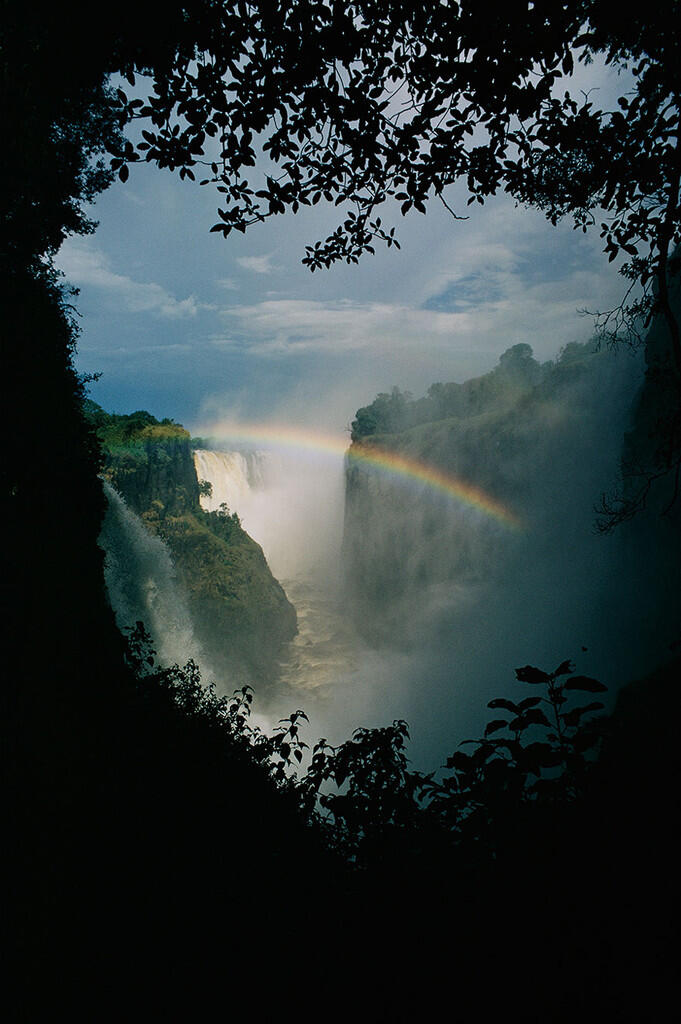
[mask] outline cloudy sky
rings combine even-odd
[[[461,380],[491,369],[506,347],[528,341],[539,359],[553,358],[564,343],[588,338],[592,324],[578,310],[605,308],[620,298],[622,282],[601,252],[597,230],[584,235],[565,223],[554,229],[539,212],[517,209],[505,196],[469,209],[470,219],[455,222],[441,205],[432,203],[426,216],[415,213],[396,220],[401,251],[380,249],[351,268],[343,264],[314,274],[301,265],[304,247],[337,227],[339,211],[331,205],[277,218],[226,240],[208,231],[216,219],[217,193],[150,166],[133,166],[127,184],[115,183],[98,201],[92,212],[100,224],[93,237],[68,239],[57,260],[68,281],[80,289],[77,305],[82,318],[77,363],[79,371],[102,374],[90,395],[109,411],[128,412],[144,407],[159,417],[169,416],[197,432],[219,417],[345,432],[357,408],[394,384],[419,396],[436,380]],[[613,78],[601,82],[600,105],[613,89]],[[464,193],[449,198],[459,213],[466,213]]]
[[[504,196],[467,209],[464,193],[446,197],[457,213],[471,212],[468,220],[456,221],[439,205],[396,221],[401,250],[381,249],[351,268],[343,264],[312,274],[301,263],[306,245],[327,236],[339,222],[339,209],[323,205],[272,220],[226,240],[209,230],[216,220],[217,194],[147,165],[133,165],[127,184],[116,183],[99,200],[91,214],[101,222],[93,236],[68,240],[58,258],[67,280],[80,290],[81,333],[77,361],[79,371],[102,374],[90,395],[107,410],[126,414],[140,408],[184,424],[194,434],[208,435],[216,421],[238,421],[246,437],[263,424],[293,433],[329,435],[345,443],[355,410],[395,384],[419,397],[435,381],[461,381],[491,369],[508,347],[529,342],[539,360],[553,359],[566,343],[590,338],[594,323],[578,311],[610,308],[621,300],[623,281],[602,253],[597,229],[584,235],[567,222],[554,229],[539,211],[518,209]],[[587,638],[592,675],[600,672],[593,627],[603,605],[614,628],[636,637],[637,616],[625,627],[630,591],[621,582],[619,555],[602,546],[594,555],[592,478],[608,486],[617,455],[600,444],[593,466],[570,467],[570,502],[564,505],[562,462],[557,469],[561,509],[568,509],[567,519],[551,518],[561,542],[548,557],[552,534],[523,572],[530,573],[524,597],[515,578],[480,610],[476,603],[441,634],[456,639],[457,678],[496,688],[500,670],[546,653],[556,664]],[[452,682],[450,640],[443,646],[422,644],[423,664],[358,660],[351,698],[342,687],[329,715],[343,736],[357,724],[400,717],[421,723],[418,743],[431,754],[453,729],[465,738],[470,715],[481,713],[480,693]],[[269,490],[260,521],[253,510],[240,510],[247,530],[262,544],[279,579],[308,563],[323,567],[338,556],[342,531],[342,457],[303,464],[296,451],[283,464],[276,501]],[[622,83],[602,80],[598,104],[608,108]],[[608,629],[602,630],[602,663],[614,673]],[[429,681],[427,688],[412,686],[416,678]]]

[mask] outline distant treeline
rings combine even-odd
[[[140,445],[147,441],[181,439],[185,441],[190,437],[187,430],[170,418],[158,419],[144,409],[128,414],[109,413],[91,399],[85,399],[83,406],[86,420],[94,426],[98,437],[103,446],[110,449]]]
[[[415,426],[450,417],[463,418],[482,413],[506,403],[515,402],[524,393],[543,385],[553,390],[580,373],[598,352],[598,343],[592,340],[586,343],[571,342],[562,349],[556,361],[539,362],[534,358],[531,346],[526,343],[519,343],[506,350],[500,358],[498,366],[488,373],[460,384],[453,382],[432,384],[424,397],[415,400],[410,392],[402,391],[396,386],[388,393],[380,393],[369,406],[359,408],[351,426],[351,439],[356,442],[363,437],[379,434],[400,432]]]

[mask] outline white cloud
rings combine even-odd
[[[596,305],[603,296],[602,283],[589,267],[563,268],[557,276],[544,272],[535,261],[524,265],[508,247],[496,244],[478,246],[459,262],[453,259],[445,271],[435,270],[419,295],[428,308],[417,302],[361,302],[347,298],[327,300],[269,298],[261,302],[233,306],[222,311],[228,325],[225,335],[212,339],[217,346],[245,349],[254,356],[295,356],[320,353],[330,356],[361,353],[415,364],[474,350],[496,356],[518,341],[528,341],[542,360],[553,356],[564,343],[590,335],[592,323],[578,317],[578,309]],[[432,301],[442,294],[442,304]]]
[[[112,270],[106,257],[91,244],[81,239],[68,239],[60,251],[56,262],[69,282],[79,287],[86,286],[94,287],[109,293],[126,311],[134,313],[149,313],[155,316],[174,319],[194,317],[200,307],[194,295],[181,300],[174,297],[160,285],[150,282],[139,282]]]
[[[269,274],[279,269],[277,265],[272,263],[273,253],[257,256],[245,256],[236,258],[236,262],[243,268],[258,274]]]
[[[348,299],[325,301],[298,299],[270,299],[256,304],[235,306],[224,311],[223,315],[234,324],[237,339],[215,338],[214,343],[221,346],[244,345],[254,354],[263,356],[315,352],[352,352],[366,349],[377,353],[382,349],[421,343],[425,335],[433,345],[446,344],[452,333],[460,333],[470,326],[471,316],[466,313],[440,313],[387,303],[361,303]]]

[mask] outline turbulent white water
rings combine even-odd
[[[255,692],[255,705],[270,725],[299,707],[310,715],[309,742],[323,735],[332,743],[342,742],[358,727],[382,726],[398,718],[407,719],[412,731],[411,757],[418,768],[433,769],[463,740],[481,735],[489,716],[486,705],[493,696],[519,697],[513,669],[528,663],[550,670],[568,657],[577,661],[577,671],[596,676],[613,689],[653,668],[666,654],[672,592],[664,572],[664,553],[641,534],[598,538],[593,531],[593,507],[617,463],[634,374],[622,363],[609,385],[607,373],[578,389],[566,389],[551,406],[539,405],[503,463],[504,472],[521,480],[528,530],[497,550],[489,568],[488,533],[473,516],[460,517],[470,564],[483,570],[473,576],[450,570],[458,556],[456,535],[432,533],[432,502],[411,498],[406,514],[402,502],[385,502],[352,527],[379,553],[381,535],[395,536],[408,575],[421,554],[436,555],[444,565],[443,574],[415,574],[408,587],[403,617],[379,649],[357,634],[340,579],[344,504],[343,457],[304,451],[194,451],[197,477],[211,484],[212,494],[200,498],[207,511],[225,504],[259,545],[297,612],[299,633],[283,652],[277,692]],[[143,620],[151,629],[163,660],[183,662],[190,656],[202,663],[168,552],[112,491],[102,542],[107,554],[107,582],[120,624]],[[238,681],[215,679],[221,692],[231,692]],[[388,604],[377,574],[376,607]],[[213,678],[203,663],[203,678]]]
[[[195,452],[197,475],[213,484],[213,497],[201,499],[207,509],[225,503],[239,515],[247,532],[260,543],[272,570],[298,611],[299,633],[284,655],[279,702],[267,708],[273,718],[299,707],[309,712],[312,740],[323,734],[334,744],[360,726],[382,726],[399,717],[408,720],[412,731],[411,757],[419,767],[434,768],[463,740],[481,735],[489,716],[487,702],[497,696],[527,696],[513,669],[529,663],[549,671],[566,659],[574,659],[578,671],[601,678],[612,690],[663,661],[670,637],[669,616],[659,612],[673,603],[658,549],[641,535],[595,536],[593,507],[615,472],[632,399],[640,378],[635,362],[603,363],[602,371],[581,384],[562,388],[551,403],[540,403],[502,464],[505,473],[522,481],[527,530],[499,547],[490,565],[488,533],[473,515],[460,517],[470,565],[483,570],[472,577],[449,570],[458,557],[456,533],[439,535],[428,526],[433,502],[412,500],[407,509],[385,502],[353,528],[379,553],[381,536],[394,536],[407,568],[425,554],[441,558],[444,578],[414,578],[408,586],[404,617],[378,649],[358,636],[344,603],[340,567],[344,487],[342,459],[296,453]],[[382,607],[381,579],[376,576],[375,606]],[[482,425],[480,458],[490,449]],[[651,523],[652,540],[659,527]]]
[[[175,664],[184,665],[190,658],[208,668],[195,637],[191,618],[183,591],[178,582],[170,551],[160,538],[151,534],[114,488],[104,481],[108,507],[98,542],[105,553],[104,574],[109,597],[119,628],[124,629],[141,620],[150,634],[160,663],[166,666]]]
[[[201,498],[202,507],[211,512],[225,503],[231,512],[236,512],[249,535],[261,545],[271,570],[282,585],[297,611],[299,632],[284,656],[281,679],[282,689],[311,691],[335,685],[340,677],[353,674],[357,667],[353,654],[356,638],[344,615],[339,595],[340,552],[343,500],[342,461],[289,456],[265,451],[248,452],[195,450],[194,459],[198,478],[211,484],[212,494]]]
[[[212,495],[201,497],[202,507],[209,511],[218,509],[223,502],[238,515],[246,532],[261,545],[273,574],[282,582],[302,574],[329,581],[338,575],[344,499],[343,460],[340,456],[263,451],[211,451],[198,449],[193,453],[198,480],[207,480],[212,485]]]
[[[215,511],[224,503],[233,511],[244,510],[252,500],[254,492],[264,487],[268,461],[267,453],[261,452],[244,453],[236,451],[227,452],[207,450],[195,450],[194,461],[198,479],[208,481],[212,488],[212,494],[201,498],[202,507],[208,511]]]
[[[202,506],[210,512],[224,503],[239,516],[245,529],[262,547],[273,574],[280,581],[298,616],[298,634],[283,653],[277,695],[269,701],[269,710],[275,719],[301,705],[311,716],[315,729],[343,738],[370,715],[366,702],[381,690],[381,677],[389,672],[385,657],[369,651],[354,629],[344,607],[340,583],[340,553],[344,497],[343,460],[339,457],[278,453],[267,451],[247,452],[195,450],[194,457],[197,477],[210,483],[213,495],[201,497]],[[375,682],[371,690],[366,685],[367,675]]]

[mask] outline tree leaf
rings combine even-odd
[[[597,701],[584,706],[575,708],[565,713],[561,716],[563,721],[567,726],[572,727],[577,725],[581,716],[592,711],[600,710],[604,708],[604,703]]]
[[[541,742],[528,744],[523,753],[523,756],[527,756],[535,763],[544,767],[557,767],[562,761],[563,757],[560,751],[557,750],[547,743]]]
[[[607,687],[597,680],[586,676],[574,676],[564,684],[564,690],[578,690],[595,693],[607,691]]]
[[[485,728],[484,735],[486,736],[503,728],[508,724],[506,720],[497,719],[490,722]]]
[[[470,771],[472,764],[472,758],[461,751],[456,751],[446,760],[446,767],[450,769],[454,768],[461,771]]]
[[[524,720],[527,725],[542,725],[550,728],[550,723],[543,711],[539,708],[535,708],[527,711],[523,716]]]
[[[515,669],[516,677],[519,681],[534,684],[547,683],[551,681],[551,677],[541,670],[528,665],[521,668]]]
[[[502,708],[515,714],[517,714],[520,709],[514,702],[503,698],[496,698],[489,702],[487,706],[491,709]]]
[[[541,702],[542,698],[540,697],[527,697],[520,701],[517,707],[518,711],[525,712],[529,708],[531,708]]]

